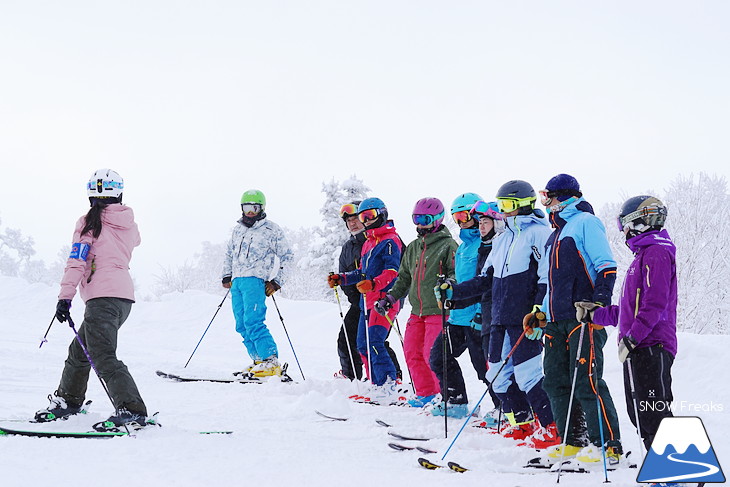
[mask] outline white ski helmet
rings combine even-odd
[[[120,198],[123,192],[124,186],[123,178],[115,171],[110,169],[99,169],[92,174],[87,184],[87,193],[89,198]]]

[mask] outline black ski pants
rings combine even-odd
[[[136,385],[125,364],[117,358],[116,354],[118,330],[126,320],[131,310],[132,302],[125,299],[104,297],[87,300],[83,323],[77,331],[108,390],[116,410],[124,408],[131,412],[147,415],[147,411]],[[81,405],[85,398],[91,366],[75,336],[70,345],[57,394],[71,404]]]
[[[671,373],[674,357],[664,349],[662,345],[658,344],[651,347],[635,349],[623,363],[625,394],[628,413],[632,423],[636,426],[635,405],[638,410],[641,437],[648,452],[655,435],[663,418],[673,416],[671,409],[673,398],[671,387],[672,380]],[[629,366],[633,372],[634,383],[636,394],[632,396],[629,372]]]
[[[430,367],[439,380],[443,398],[451,404],[468,404],[468,398],[464,378],[457,359],[468,349],[472,365],[479,379],[485,383],[486,365],[482,348],[481,332],[471,327],[447,324],[446,379],[444,373],[443,333],[436,338],[430,353]],[[444,387],[447,382],[448,388]]]

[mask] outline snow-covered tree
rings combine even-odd
[[[665,226],[677,248],[678,307],[677,314],[677,325],[679,330],[697,333],[730,333],[730,327],[723,319],[730,311],[730,282],[727,278],[730,273],[730,241],[728,237],[730,230],[730,198],[725,178],[700,173],[699,176],[678,176],[663,194],[650,190],[643,193],[659,197],[668,208],[668,217]],[[633,195],[622,195],[620,202],[609,204],[602,208],[599,214],[607,229],[607,234],[618,265],[618,280],[614,290],[613,303],[617,302],[620,297],[622,282],[633,256],[625,244],[625,237],[617,230],[616,219],[623,202]]]
[[[8,276],[19,276],[24,265],[27,265],[31,258],[35,254],[34,245],[34,241],[32,237],[25,237],[19,229],[5,228],[0,235],[0,274]]]
[[[730,282],[727,278],[730,273],[730,238],[730,200],[726,178],[701,173],[697,176],[678,176],[671,184],[663,200],[668,207],[667,228],[677,247],[679,327],[683,330],[698,333],[728,333],[730,329],[725,318],[730,311]]]
[[[201,244],[202,250],[194,254],[192,262],[187,261],[181,266],[175,268],[171,266],[166,267],[160,266],[159,272],[153,276],[155,280],[153,287],[153,293],[157,296],[172,292],[183,292],[191,289],[200,290],[216,294],[222,294],[226,291],[221,285],[221,273],[225,251],[225,243],[213,244],[206,241]]]
[[[338,272],[338,258],[342,246],[349,237],[349,233],[339,215],[339,210],[343,204],[365,199],[370,189],[359,179],[354,175],[341,183],[333,179],[329,182],[322,185],[322,191],[325,195],[325,202],[319,212],[322,216],[323,226],[315,229],[311,246],[298,262],[299,269],[312,277],[309,299],[322,300],[334,300],[333,294],[326,284],[326,277],[329,272]]]

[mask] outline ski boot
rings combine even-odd
[[[440,416],[442,417],[446,414],[449,418],[462,419],[468,416],[469,414],[468,404],[455,404],[447,403],[446,408],[443,401],[436,404],[431,410],[431,416]]]
[[[502,437],[509,438],[515,440],[522,441],[533,434],[537,428],[537,423],[534,419],[532,421],[511,426],[502,431]]]
[[[122,408],[115,414],[111,416],[105,421],[94,424],[92,429],[102,432],[125,432],[126,430],[135,431],[150,425],[162,426],[156,420],[157,413],[148,418],[142,413],[128,411],[127,409]]]
[[[52,395],[48,395],[48,399],[51,403],[46,409],[35,412],[34,422],[48,422],[60,419],[65,420],[69,418],[70,416],[78,414],[85,414],[91,401],[87,401],[84,405],[76,405],[68,403],[64,398],[58,395],[58,391],[55,391]]]
[[[548,448],[543,454],[528,461],[525,467],[538,468],[543,468],[547,469],[552,467],[562,461],[567,461],[574,458],[581,451],[583,447],[570,445],[557,445]]]
[[[407,405],[411,407],[418,408],[422,408],[432,404],[435,401],[440,399],[440,395],[436,394],[425,396],[416,395],[411,399],[407,401]]]
[[[238,372],[234,372],[234,376],[236,376],[241,375],[245,377],[250,375],[252,369],[263,362],[260,360],[254,360],[254,362],[245,367],[240,371]]]
[[[531,436],[527,438],[526,445],[531,448],[542,450],[554,446],[560,445],[561,439],[557,430],[556,424],[554,422],[544,427],[540,425]]]
[[[282,368],[276,356],[273,356],[261,361],[252,368],[249,372],[249,376],[252,378],[260,378],[276,376],[282,376]]]

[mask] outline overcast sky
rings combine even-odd
[[[202,241],[223,242],[240,212],[240,193],[251,187],[266,192],[269,218],[289,228],[320,224],[321,182],[356,175],[387,203],[406,242],[416,236],[408,216],[416,199],[437,195],[448,205],[457,194],[472,190],[490,199],[507,179],[524,179],[540,190],[551,176],[564,171],[577,177],[588,200],[599,206],[651,189],[661,192],[676,175],[703,172],[728,176],[730,122],[730,3],[723,1],[533,1],[245,1],[149,1],[102,2],[3,0],[0,4],[0,217],[4,227],[15,227],[35,238],[39,257],[52,261],[60,247],[70,244],[74,221],[88,209],[84,184],[95,169],[109,166],[125,177],[125,202],[134,208],[144,241],[131,263],[136,278],[157,272],[157,265],[177,265],[197,251]]]

